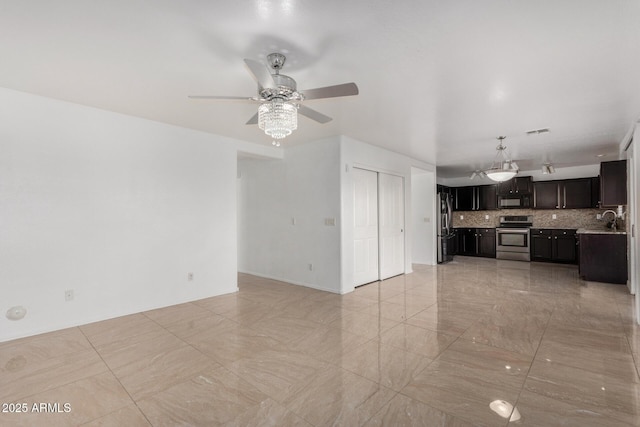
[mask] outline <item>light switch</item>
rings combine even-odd
[[[325,218],[325,225],[328,226],[334,226],[336,225],[336,221],[335,218]]]

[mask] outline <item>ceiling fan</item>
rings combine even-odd
[[[248,125],[258,124],[263,131],[274,139],[274,145],[280,146],[278,140],[290,135],[297,127],[297,113],[320,123],[327,123],[333,119],[302,104],[303,101],[309,100],[357,95],[359,92],[356,83],[350,83],[298,91],[296,82],[293,78],[279,73],[284,65],[286,58],[282,53],[272,53],[267,56],[268,65],[273,71],[260,62],[249,59],[243,59],[258,86],[258,95],[253,97],[229,96],[189,96],[189,98],[198,99],[243,100],[260,104],[258,112],[247,121]]]

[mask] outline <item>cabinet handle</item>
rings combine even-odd
[[[563,205],[563,208],[566,208],[566,205]]]
[[[555,239],[557,240],[558,238],[556,235]]]
[[[550,241],[551,237],[551,236],[549,236],[548,238]]]

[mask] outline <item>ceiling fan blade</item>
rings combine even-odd
[[[256,81],[261,88],[268,88],[275,89],[276,85],[272,76],[268,68],[263,64],[257,61],[249,59],[243,59],[249,69],[252,76]]]
[[[191,99],[208,99],[229,100],[240,100],[251,101],[255,101],[255,99],[251,97],[241,96],[187,96]]]
[[[303,115],[313,120],[322,124],[326,123],[332,120],[332,118],[325,115],[315,110],[310,108],[303,105],[298,105],[298,112]]]
[[[343,84],[312,89],[301,91],[303,95],[305,100],[338,97],[347,96],[358,95],[359,91],[357,85],[354,83],[347,83]]]
[[[253,125],[258,124],[258,118],[259,116],[257,112],[245,123],[248,125]]]

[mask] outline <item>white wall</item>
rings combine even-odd
[[[342,223],[341,236],[341,281],[340,294],[353,291],[353,226],[352,222],[354,205],[353,204],[353,185],[350,170],[355,167],[402,176],[404,180],[405,198],[405,273],[410,273],[412,269],[412,251],[414,235],[414,227],[412,219],[412,180],[411,171],[413,167],[435,174],[435,166],[380,148],[344,136],[340,138],[341,162],[340,175]],[[435,195],[435,185],[423,196],[433,199]],[[435,248],[435,225],[433,220],[431,224],[432,244]]]
[[[412,168],[411,173],[411,186],[412,214],[411,219],[413,227],[412,242],[412,262],[415,264],[422,264],[433,265],[437,263],[436,254],[434,244],[435,237],[434,232],[434,223],[438,223],[435,217],[435,201],[434,197],[435,185],[435,173],[426,171],[416,168]]]
[[[239,164],[239,236],[238,265],[239,271],[333,292],[339,292],[340,270],[340,157],[339,139],[327,139],[285,148],[283,160],[240,159]],[[327,218],[335,219],[335,226],[324,225]]]
[[[203,133],[0,88],[0,310],[0,341],[196,299],[232,292],[237,289],[236,260],[236,149],[233,141]],[[7,309],[17,305],[26,306],[27,316],[19,321],[10,321],[3,316]],[[64,291],[74,289],[75,299],[65,303]],[[194,272],[194,281],[187,282],[187,272]]]

